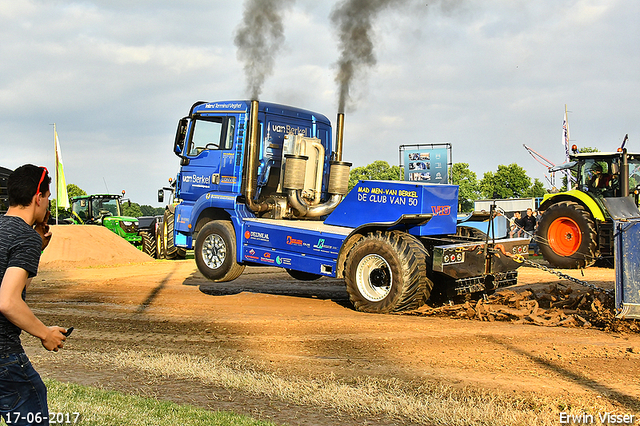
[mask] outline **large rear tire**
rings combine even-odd
[[[140,235],[142,238],[142,251],[147,254],[153,258],[157,258],[156,242],[154,237],[150,233],[145,231],[140,231]]]
[[[377,231],[369,234],[354,245],[348,254],[345,267],[345,279],[350,299],[356,310],[364,312],[379,313],[386,313],[419,308],[429,297],[433,284],[427,273],[427,262],[430,262],[429,256],[424,247],[415,237],[398,231],[386,232]]]
[[[598,256],[597,232],[595,222],[590,213],[581,205],[572,201],[562,201],[547,208],[540,219],[536,240],[544,257],[553,267],[571,269],[587,267],[593,264]]]
[[[184,259],[186,255],[186,251],[182,248],[176,247],[174,244],[174,240],[173,236],[174,232],[174,214],[169,209],[165,210],[162,227],[163,249],[163,254],[166,259]]]
[[[196,241],[194,254],[197,266],[200,272],[207,278],[216,282],[223,282],[232,281],[242,274],[246,266],[237,263],[236,254],[236,242],[233,225],[227,221],[216,220],[208,223],[199,231]]]

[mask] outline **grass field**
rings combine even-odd
[[[85,426],[101,426],[108,425],[131,426],[171,426],[175,425],[190,426],[275,426],[275,423],[259,421],[246,416],[227,412],[214,412],[187,405],[182,405],[150,398],[145,398],[73,384],[59,382],[52,380],[45,380],[48,390],[50,417],[53,424],[77,424]]]
[[[109,361],[123,368],[128,368],[168,378],[195,380],[252,395],[260,396],[302,406],[310,406],[357,417],[380,417],[397,420],[399,424],[432,425],[436,424],[457,425],[557,425],[562,413],[575,415],[605,413],[634,413],[637,408],[634,403],[618,403],[590,392],[579,394],[538,395],[534,392],[515,394],[486,389],[459,388],[439,383],[409,383],[398,380],[387,380],[365,377],[352,381],[343,381],[333,376],[319,376],[314,378],[286,377],[259,370],[238,360],[226,360],[210,357],[130,351],[109,354]],[[128,403],[124,401],[110,416],[122,423],[131,416]],[[155,420],[148,423],[142,417],[134,424],[198,424],[198,416],[194,414],[191,423],[182,421],[175,423],[175,419],[160,423]],[[136,414],[136,416],[154,416],[158,419],[163,418],[163,410],[169,413],[159,402],[151,400],[158,407],[149,414]],[[105,362],[98,353],[92,353],[86,357],[87,362]],[[264,424],[243,418],[237,423],[201,423],[206,424]],[[87,407],[89,411],[102,410],[102,403],[111,410],[108,399],[102,402],[97,401],[97,408]],[[140,403],[139,413],[146,413],[144,404]],[[73,406],[55,408],[62,412]],[[179,406],[168,404],[175,411]]]

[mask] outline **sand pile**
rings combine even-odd
[[[40,269],[60,269],[109,265],[119,265],[133,263],[140,263],[152,261],[153,259],[105,227],[94,225],[59,225],[50,227],[53,234],[52,240],[41,256]]]

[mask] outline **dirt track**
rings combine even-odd
[[[260,370],[282,375],[311,378],[331,374],[346,381],[364,377],[393,378],[413,383],[426,381],[519,393],[530,392],[551,395],[600,395],[630,413],[640,412],[640,335],[636,333],[612,333],[593,329],[541,327],[500,322],[484,322],[443,318],[364,314],[351,310],[343,281],[325,278],[312,282],[295,281],[285,273],[273,268],[248,268],[242,276],[231,283],[213,284],[198,274],[193,260],[177,261],[156,261],[120,266],[83,268],[69,267],[60,262],[45,264],[29,290],[28,302],[45,323],[76,327],[66,347],[59,353],[46,353],[33,339],[24,337],[28,352],[41,374],[48,377],[191,403],[215,409],[230,409],[287,424],[306,425],[359,424],[397,424],[393,420],[353,418],[317,408],[297,406],[183,379],[173,380],[103,362],[110,354],[130,350],[164,353],[214,356],[223,359],[237,359]],[[520,286],[539,286],[559,282],[551,275],[528,268],[521,268]],[[588,268],[583,279],[609,286],[613,285],[613,269]]]

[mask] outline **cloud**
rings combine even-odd
[[[564,105],[568,105],[572,139],[578,144],[612,151],[629,132],[628,149],[639,151],[640,80],[636,77],[640,62],[639,29],[635,21],[640,14],[639,2],[576,0],[526,2],[509,0],[420,2],[407,0],[402,7],[384,8],[371,20],[375,61],[355,93],[358,108],[345,117],[345,160],[361,166],[383,158],[396,165],[399,144],[452,142],[454,162],[467,162],[479,177],[501,164],[520,163],[532,177],[543,178],[544,170],[521,147],[526,143],[551,160],[562,162],[561,128]],[[125,189],[134,201],[156,205],[155,194],[178,170],[178,159],[171,152],[176,124],[195,101],[245,98],[245,77],[233,40],[244,9],[240,1],[72,1],[0,0],[0,134],[2,138],[0,165],[14,168],[27,162],[53,167],[52,123],[57,123],[68,180],[91,192]],[[297,0],[282,17],[283,34],[270,76],[264,80],[261,98],[319,111],[333,120],[339,106],[335,64],[340,57],[339,42],[329,17],[337,3]]]

